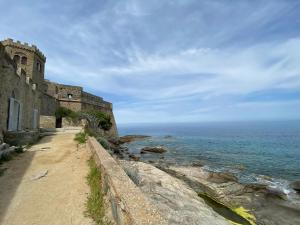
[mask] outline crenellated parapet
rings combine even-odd
[[[44,54],[38,49],[36,45],[29,45],[28,43],[24,42],[23,43],[19,41],[14,41],[14,40],[9,38],[1,42],[4,46],[8,46],[17,48],[25,50],[30,51],[36,54],[45,62],[46,60],[46,58]]]
[[[21,82],[27,85],[27,88],[29,88],[35,91],[36,89],[36,83],[34,83],[32,79],[27,75],[26,75],[25,71],[21,67],[17,67],[15,63],[9,56],[5,50],[4,46],[0,43],[0,58],[5,61],[0,62],[0,64],[2,67],[2,71],[5,72],[6,70],[6,74],[10,76],[12,76],[19,77],[19,78]],[[0,79],[2,79],[4,75],[2,73]],[[12,77],[11,79],[16,79]]]

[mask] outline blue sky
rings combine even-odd
[[[107,100],[113,102],[115,115],[118,123],[147,122],[177,122],[239,120],[263,120],[300,119],[300,1],[242,0],[130,0],[59,0],[43,1],[39,0],[15,1],[9,2],[0,0],[0,8],[5,10],[0,13],[0,39],[9,38],[36,44],[47,57],[46,70],[46,78],[58,82],[83,86],[86,90],[102,96]]]

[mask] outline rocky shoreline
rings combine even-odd
[[[190,166],[185,166],[169,165],[163,162],[163,156],[158,162],[139,162],[140,156],[133,155],[126,147],[122,146],[123,143],[128,143],[130,139],[134,141],[150,137],[148,136],[131,135],[125,138],[126,142],[118,143],[113,150],[114,155],[119,159],[127,159],[125,160],[120,160],[120,164],[137,185],[149,195],[160,208],[165,208],[166,214],[171,218],[172,224],[185,224],[176,217],[188,217],[189,224],[204,224],[202,223],[197,223],[201,214],[195,205],[189,209],[188,205],[197,200],[208,198],[218,204],[225,206],[231,211],[247,220],[245,221],[233,221],[237,224],[283,225],[281,224],[289,225],[300,224],[300,205],[288,200],[288,196],[283,193],[264,184],[241,184],[233,174],[227,173],[207,171],[202,165]],[[174,187],[170,186],[173,193],[174,199],[170,198],[166,201],[165,197],[161,199],[157,197],[157,193],[153,194],[151,190],[161,190],[161,181],[153,174],[160,174],[160,179],[165,180],[171,180],[168,182],[176,184],[178,180],[182,182],[196,193],[192,198],[182,199],[180,200],[176,198],[176,191],[178,195],[186,189],[182,188],[175,191]],[[167,149],[158,146],[146,148],[150,150],[151,154],[163,154]],[[185,212],[186,207],[174,207],[182,202],[191,202],[185,206],[194,213],[191,214]],[[223,216],[228,220],[234,220],[235,216],[229,215],[229,217]],[[206,224],[223,224],[216,221]],[[297,182],[295,182],[295,191],[299,187]],[[212,206],[204,204],[206,208],[211,209]],[[144,150],[142,154],[148,152]],[[172,207],[167,205],[172,203]]]

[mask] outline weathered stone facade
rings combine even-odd
[[[52,97],[53,98],[42,102],[42,110],[40,114],[45,115],[49,114],[49,109],[44,105],[48,105],[46,106],[52,105],[51,107],[52,109],[57,102],[59,106],[67,108],[72,110],[76,112],[82,112],[92,110],[97,110],[108,113],[111,117],[111,122],[112,120],[113,125],[111,129],[108,133],[109,136],[118,136],[117,128],[112,109],[112,104],[109,102],[103,100],[103,98],[99,97],[83,91],[83,88],[78,86],[65,85],[52,82],[45,80],[45,95]],[[52,102],[56,100],[56,103]]]
[[[16,42],[11,39],[8,39],[0,42],[0,134],[0,140],[4,139],[2,135],[9,132],[14,133],[28,130],[38,130],[39,126],[46,128],[55,126],[55,112],[59,106],[65,107],[77,112],[91,110],[91,109],[98,110],[109,113],[112,119],[113,126],[109,133],[110,136],[118,136],[115,120],[112,110],[112,104],[105,101],[100,97],[84,92],[82,87],[58,84],[44,79],[44,75],[46,58],[36,46],[30,46],[26,43]]]
[[[13,56],[7,53],[6,45],[5,47],[1,42],[0,45],[0,103],[0,138],[3,139],[3,134],[9,131],[14,132],[24,130],[34,130],[38,128],[39,124],[38,119],[40,107],[40,93],[37,89],[37,86],[41,83],[35,83],[29,75],[25,73],[25,68],[19,67],[20,62],[13,61]],[[26,66],[23,60],[24,66]],[[36,77],[37,81],[39,81]]]

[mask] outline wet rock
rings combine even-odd
[[[290,184],[292,185],[290,185],[292,189],[294,189],[296,191],[298,191],[296,192],[300,194],[300,181],[296,181],[292,183]]]
[[[125,135],[127,136],[123,136],[119,138],[119,144],[129,143],[130,142],[144,139],[148,138],[151,136],[141,135]]]
[[[133,154],[129,154],[129,158],[135,161],[139,161],[140,159],[140,157]]]
[[[157,146],[155,147],[146,147],[142,148],[140,153],[143,154],[148,153],[146,152],[159,153],[163,153],[167,151],[167,148],[166,148],[162,146]]]
[[[191,166],[196,167],[203,167],[205,163],[204,163],[201,161],[196,161],[192,162]]]
[[[165,139],[170,139],[174,137],[170,135],[169,135],[164,136]]]
[[[232,182],[232,181],[237,182],[237,179],[233,174],[229,173],[223,173],[211,172],[207,180],[211,182],[217,183],[221,183]]]

